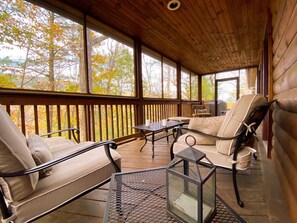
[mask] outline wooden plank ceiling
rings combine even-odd
[[[175,61],[179,62],[184,66],[199,74],[204,74],[246,67],[258,65],[262,49],[267,19],[267,15],[269,0],[180,0],[181,4],[180,8],[174,12],[167,9],[168,0],[88,0],[84,1],[78,0],[60,0],[76,8],[114,28],[134,38],[140,39],[143,44]]]

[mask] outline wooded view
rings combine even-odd
[[[133,40],[130,44],[125,41],[120,42],[118,38],[113,38],[92,24],[87,23],[87,27],[84,27],[82,21],[64,12],[62,16],[54,8],[48,9],[33,4],[23,0],[0,0],[0,88],[25,89],[43,91],[118,96],[136,97],[136,87]],[[142,90],[144,98],[177,99],[177,72],[176,63],[149,49],[142,47]],[[135,110],[125,106],[118,108],[113,105],[104,106],[98,105],[94,110],[94,119],[98,120],[105,116],[105,121],[96,123],[96,128],[103,129],[94,135],[100,139],[117,137],[128,134],[135,118]],[[64,106],[56,107],[51,105],[47,108],[51,125],[47,128],[46,110],[43,106],[38,106],[39,131],[44,133],[48,130],[61,128],[69,126],[85,125],[85,112],[83,108],[72,106]],[[198,100],[198,75],[182,68],[181,77],[181,100],[194,101]],[[214,85],[217,74],[202,76],[202,100],[214,100]],[[26,106],[25,118],[28,125],[26,132],[34,132],[34,107]],[[20,123],[20,108],[16,106],[11,106],[11,114],[16,123]],[[110,128],[106,130],[108,125],[118,125],[117,129]],[[125,125],[117,119],[128,119]],[[66,114],[71,114],[68,119]]]
[[[1,70],[0,83],[0,87],[7,88],[32,89],[54,91],[78,92],[87,93],[87,84],[89,80],[91,88],[90,92],[94,94],[131,96],[135,96],[134,87],[135,89],[133,58],[133,49],[121,43],[90,29],[87,29],[87,35],[88,57],[89,64],[88,69],[91,75],[87,82],[85,68],[83,26],[78,23],[53,12],[24,1],[11,1],[1,0],[0,23],[1,34],[0,39],[0,50],[1,54],[0,61]]]

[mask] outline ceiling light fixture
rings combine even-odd
[[[171,0],[169,3],[168,1],[167,8],[172,11],[176,10],[180,7],[181,3],[179,0]]]

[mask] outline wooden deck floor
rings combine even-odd
[[[264,145],[261,141],[260,158],[259,160],[253,160],[252,168],[248,171],[239,172],[238,183],[242,199],[246,205],[243,209],[237,206],[232,184],[231,173],[225,170],[217,170],[217,193],[242,217],[248,222],[257,223],[276,222],[280,222],[284,223],[289,222],[288,214],[279,186],[271,161],[265,158],[264,151]],[[99,223],[103,221],[103,218],[108,191],[108,185],[105,185],[104,187],[93,191],[85,196],[38,220],[35,222],[44,223],[76,222],[87,223]],[[119,146],[118,151],[122,157],[122,171],[126,171],[140,169],[165,166],[170,162],[169,153],[169,148],[171,144],[164,139],[155,143],[155,159],[151,157],[152,152],[150,143],[148,143],[141,153],[139,149],[143,143],[141,139]]]

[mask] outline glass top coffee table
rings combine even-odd
[[[166,209],[166,167],[161,167],[163,168],[152,169],[123,173],[114,173],[111,180],[107,204],[104,216],[104,222],[149,222],[147,223],[156,222],[176,222],[172,217],[167,216]],[[217,197],[216,204],[217,212],[212,222],[245,222],[241,217],[218,196]]]
[[[169,140],[168,136],[173,135],[173,133],[169,133],[169,131],[168,130],[178,126],[180,126],[184,124],[183,122],[173,121],[167,121],[166,125],[164,126],[163,127],[162,122],[154,122],[147,126],[145,124],[141,125],[134,126],[133,128],[134,128],[140,131],[144,137],[145,141],[140,150],[141,152],[147,143],[147,141],[151,141],[152,143],[152,158],[154,158],[154,145],[155,141],[165,138],[167,138],[167,143]],[[159,136],[156,136],[157,133],[162,133],[160,132],[164,132],[164,134]]]

